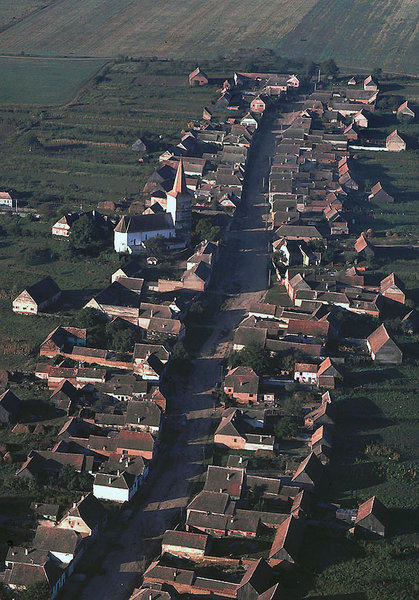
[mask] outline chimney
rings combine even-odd
[[[112,477],[109,477],[108,480],[108,484],[111,484],[112,482]]]
[[[126,468],[130,467],[129,466],[129,460],[126,460],[125,465]]]
[[[73,508],[76,508],[77,507],[77,503],[75,502],[73,502]]]
[[[25,555],[27,556],[29,552],[28,548],[25,548]]]
[[[121,476],[120,475],[120,471],[118,468],[117,473],[117,477]]]
[[[243,460],[242,456],[239,456],[239,461],[238,461],[240,465],[243,461]]]

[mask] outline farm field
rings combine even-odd
[[[122,3],[117,0],[85,0],[81,3],[70,0],[58,0],[0,33],[0,52],[10,54],[22,52],[45,55],[86,56],[114,57],[118,55],[173,57],[215,57],[242,48],[279,48],[285,55],[306,57],[315,60],[333,57],[341,64],[362,68],[380,66],[384,69],[396,72],[418,74],[417,55],[418,46],[414,36],[419,14],[419,7],[415,0],[382,0],[371,9],[370,0],[293,0],[260,1],[256,2],[186,0],[173,4],[160,0],[128,0]],[[10,9],[11,0],[4,2]]]
[[[0,172],[1,184],[15,190],[18,198],[38,208],[41,203],[51,203],[55,211],[58,207],[94,208],[100,200],[120,201],[123,196],[139,200],[147,176],[154,170],[158,155],[172,143],[179,141],[182,128],[186,127],[188,120],[200,118],[203,106],[211,101],[216,87],[190,88],[185,75],[148,74],[141,63],[122,62],[106,66],[85,88],[74,103],[59,107],[22,107],[0,105],[0,138],[4,152]],[[149,142],[149,153],[140,164],[137,155],[130,147],[141,135]],[[84,144],[84,142],[95,142],[103,145]]]
[[[37,10],[47,6],[52,1],[44,0],[2,0],[0,4],[1,9],[0,12],[0,30],[3,30],[4,28],[13,24],[18,20]]]
[[[104,60],[80,60],[44,59],[12,57],[8,58],[0,58],[0,71],[2,75],[2,84],[0,88],[0,104],[6,103],[11,104],[39,104],[46,105],[63,103],[72,99],[76,93],[77,89],[98,71],[104,64]]]

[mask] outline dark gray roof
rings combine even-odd
[[[36,283],[26,288],[26,291],[37,304],[42,303],[56,295],[62,292],[54,280],[49,276],[47,277]]]
[[[125,233],[130,232],[137,233],[141,232],[165,230],[174,228],[172,214],[164,212],[165,213],[147,214],[128,216],[123,216],[115,228],[115,232]]]

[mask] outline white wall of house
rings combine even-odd
[[[159,235],[167,239],[171,238],[175,236],[175,232],[173,228],[143,232],[132,232],[126,233],[114,232],[114,248],[116,252],[124,252],[129,251],[130,247],[140,247],[142,243]]]
[[[111,500],[117,502],[127,502],[130,498],[130,490],[128,489],[117,488],[108,486],[101,486],[94,483],[93,486],[93,494],[96,498],[100,499]]]

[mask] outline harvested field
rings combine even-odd
[[[419,73],[416,58],[418,47],[416,39],[419,7],[415,0],[379,0],[371,11],[371,0],[283,0],[251,2],[208,0],[186,0],[173,4],[160,0],[126,0],[122,3],[116,0],[85,0],[79,3],[72,0],[58,0],[20,20],[0,34],[0,52],[9,53],[24,52],[43,55],[94,56],[113,57],[119,54],[134,56],[195,57],[212,57],[239,49],[261,47],[278,48],[288,56],[299,56],[316,59],[334,57],[340,64],[363,68],[379,66],[394,72]],[[12,4],[11,0],[4,2],[10,14]]]
[[[0,88],[0,103],[31,104],[41,104],[45,105],[62,103],[72,99],[81,85],[90,79],[94,74],[104,64],[103,60],[92,59],[86,60],[40,59],[30,58],[11,57],[9,58],[0,58],[0,70],[2,74],[2,84]]]

